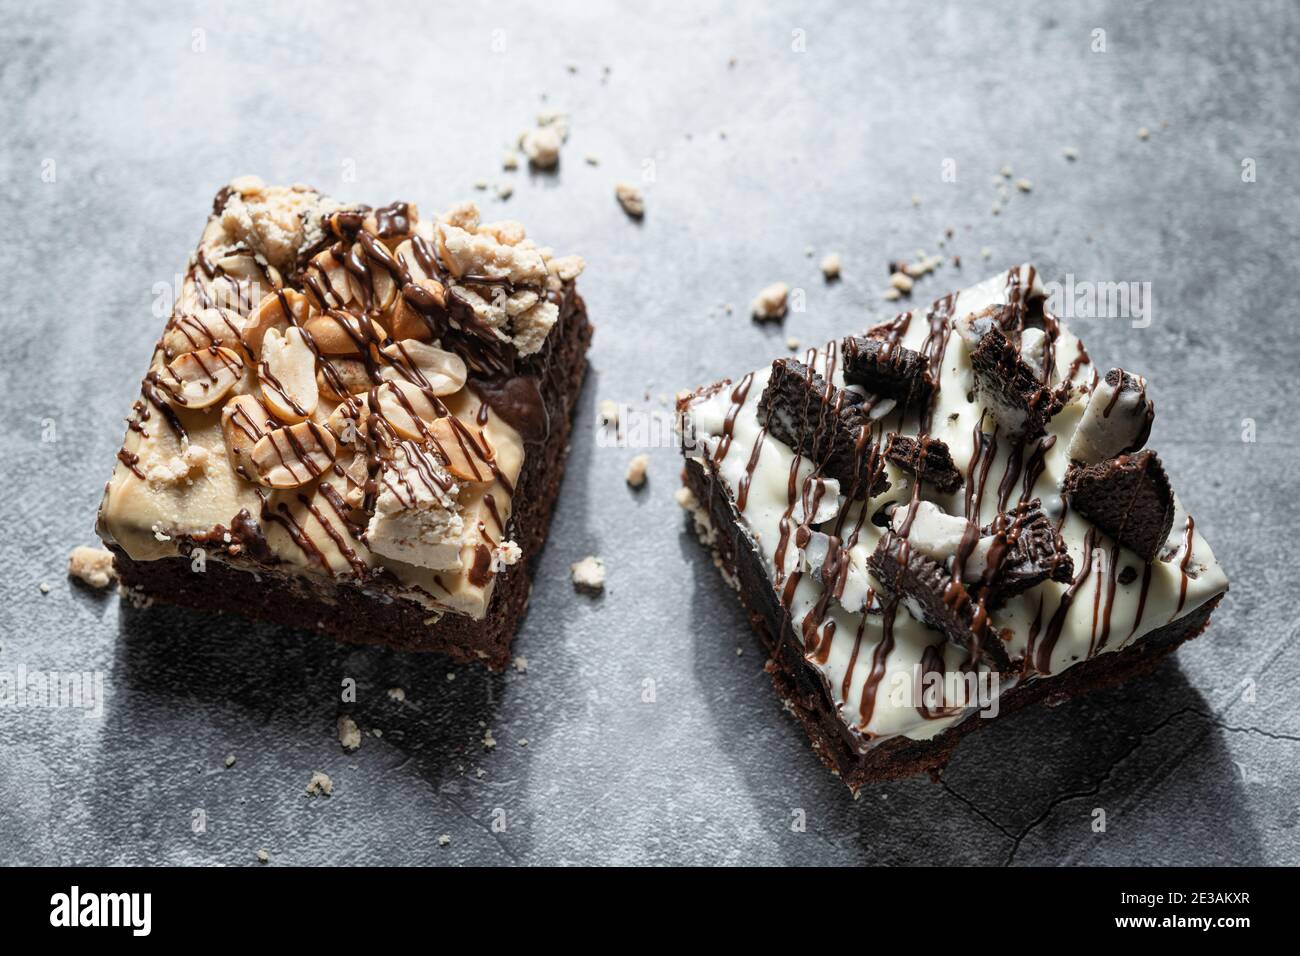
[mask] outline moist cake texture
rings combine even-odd
[[[320,629],[341,638],[445,653],[502,668],[529,590],[531,561],[540,550],[563,468],[573,405],[581,384],[591,330],[574,284],[584,262],[535,245],[516,222],[483,223],[473,203],[461,203],[436,218],[421,218],[414,204],[346,205],[306,186],[274,187],[247,176],[221,189],[143,382],[99,513],[98,532],[114,554],[124,585],[149,597]]]
[[[1145,447],[1155,411],[1144,378],[1118,368],[1098,372],[1081,343],[1048,309],[1036,269],[1023,265],[864,332],[681,397],[678,405],[685,441],[687,499],[698,532],[739,594],[771,655],[767,669],[824,761],[856,791],[866,781],[937,769],[947,760],[957,739],[984,722],[975,716],[1079,692],[1147,670],[1175,645],[1199,633],[1228,585],[1225,575],[1171,488],[1157,452]],[[982,678],[992,695],[969,696]]]

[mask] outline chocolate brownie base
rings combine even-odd
[[[801,723],[820,759],[831,771],[841,777],[855,794],[867,783],[942,771],[961,738],[988,722],[976,715],[952,726],[930,741],[895,736],[861,754],[851,733],[835,710],[822,675],[804,660],[799,641],[765,573],[759,554],[720,481],[699,460],[687,459],[684,480],[707,515],[713,531],[712,547],[728,580],[733,581],[753,627],[769,655],[767,668],[777,692]],[[1084,661],[1057,676],[1020,684],[1003,693],[999,701],[1000,716],[1048,699],[1057,702],[1148,673],[1181,643],[1202,633],[1220,599],[1220,594],[1191,613],[1149,633],[1130,647]]]
[[[510,532],[528,559],[498,574],[486,616],[481,621],[447,612],[434,624],[426,624],[435,613],[418,602],[385,593],[375,581],[363,587],[352,583],[277,572],[274,567],[242,567],[211,559],[202,573],[192,572],[190,558],[183,556],[143,562],[133,561],[119,548],[110,546],[121,583],[135,592],[160,601],[206,611],[228,612],[293,627],[306,627],[348,642],[385,645],[404,650],[442,653],[458,661],[478,661],[499,672],[510,663],[510,644],[526,608],[539,553],[544,543],[566,463],[574,409],[587,368],[586,352],[593,334],[581,296],[571,291],[546,347],[527,366],[543,370],[541,390],[551,427],[546,442],[529,445],[516,491]]]

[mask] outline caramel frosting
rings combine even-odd
[[[529,357],[541,352],[583,262],[533,245],[517,222],[481,223],[473,203],[461,203],[434,220],[422,220],[411,203],[349,207],[305,186],[275,187],[245,176],[220,191],[131,413],[126,436],[99,512],[100,537],[139,562],[191,554],[200,547],[207,558],[256,569],[347,581],[417,602],[430,610],[430,622],[446,611],[481,619],[487,612],[496,577],[522,557],[510,535],[513,498],[529,443],[545,440],[546,414]]]
[[[1073,506],[1064,481],[1073,466],[1141,446],[1151,425],[1145,380],[1118,370],[1099,377],[1080,341],[1047,308],[1035,268],[1023,265],[866,332],[880,383],[907,370],[923,401],[897,400],[846,380],[850,346],[836,341],[802,355],[812,402],[765,413],[759,408],[773,370],[765,369],[697,391],[679,400],[688,454],[715,476],[737,510],[809,663],[820,672],[851,738],[862,751],[896,735],[927,740],[975,711],[947,699],[929,707],[896,689],[914,686],[917,674],[997,671],[1001,692],[1022,681],[1049,679],[1084,660],[1128,647],[1151,631],[1192,612],[1227,589],[1227,579],[1192,519],[1171,494],[1172,521],[1164,543],[1150,562],[1107,534]],[[909,561],[948,583],[938,606],[956,595],[972,613],[960,621],[977,640],[963,644],[942,628],[932,612],[907,595],[891,594],[870,568],[873,560]],[[859,493],[845,486],[843,471],[832,477],[835,447],[828,441],[790,444],[772,435],[788,425],[792,417],[822,422],[821,437],[850,422],[862,422],[856,437],[860,469],[876,469],[889,482],[861,481]],[[982,588],[1008,559],[1007,521],[1032,521],[1037,545],[1054,552],[1033,585],[996,594]],[[921,449],[945,447],[961,480],[947,491],[883,454],[891,436],[908,435]],[[713,532],[703,509],[695,508],[706,538]],[[999,666],[979,645],[997,642]],[[1121,454],[1115,468],[1132,473],[1136,465]]]

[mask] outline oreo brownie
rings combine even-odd
[[[150,598],[312,628],[345,640],[440,652],[502,670],[524,609],[564,467],[573,408],[584,376],[591,329],[574,283],[584,262],[534,246],[517,222],[483,223],[473,203],[461,203],[437,218],[422,218],[409,202],[375,208],[341,203],[305,186],[272,187],[248,176],[220,190],[145,378],[99,512],[98,527],[125,587]]]
[[[1156,451],[1145,448],[1155,411],[1142,378],[1117,368],[1099,376],[1081,342],[1048,310],[1037,272],[1027,264],[839,342],[680,398],[686,460],[683,501],[770,653],[767,671],[824,762],[856,792],[865,782],[941,769],[960,738],[984,723],[977,716],[1005,713],[1047,698],[1060,699],[1145,672],[1182,641],[1198,635],[1228,586],[1222,570],[1173,493]]]

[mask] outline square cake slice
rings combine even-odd
[[[1118,368],[1098,373],[1081,343],[1049,309],[1035,268],[1024,265],[870,329],[679,398],[685,462],[682,500],[770,654],[767,668],[781,697],[802,723],[818,756],[855,791],[870,781],[941,770],[960,738],[989,718],[1046,698],[1061,699],[1144,672],[1183,641],[1200,634],[1229,583],[1172,490],[1157,452],[1145,447],[1155,411],[1144,378]]]
[[[414,205],[399,202],[380,208],[342,204],[306,186],[274,187],[247,176],[220,190],[144,379],[98,517],[98,532],[113,553],[122,584],[143,597],[319,630],[341,639],[449,655],[502,670],[524,609],[565,465],[572,411],[584,377],[591,328],[575,284],[584,262],[535,246],[517,222],[483,223],[473,203],[461,203],[437,218],[421,218]]]

